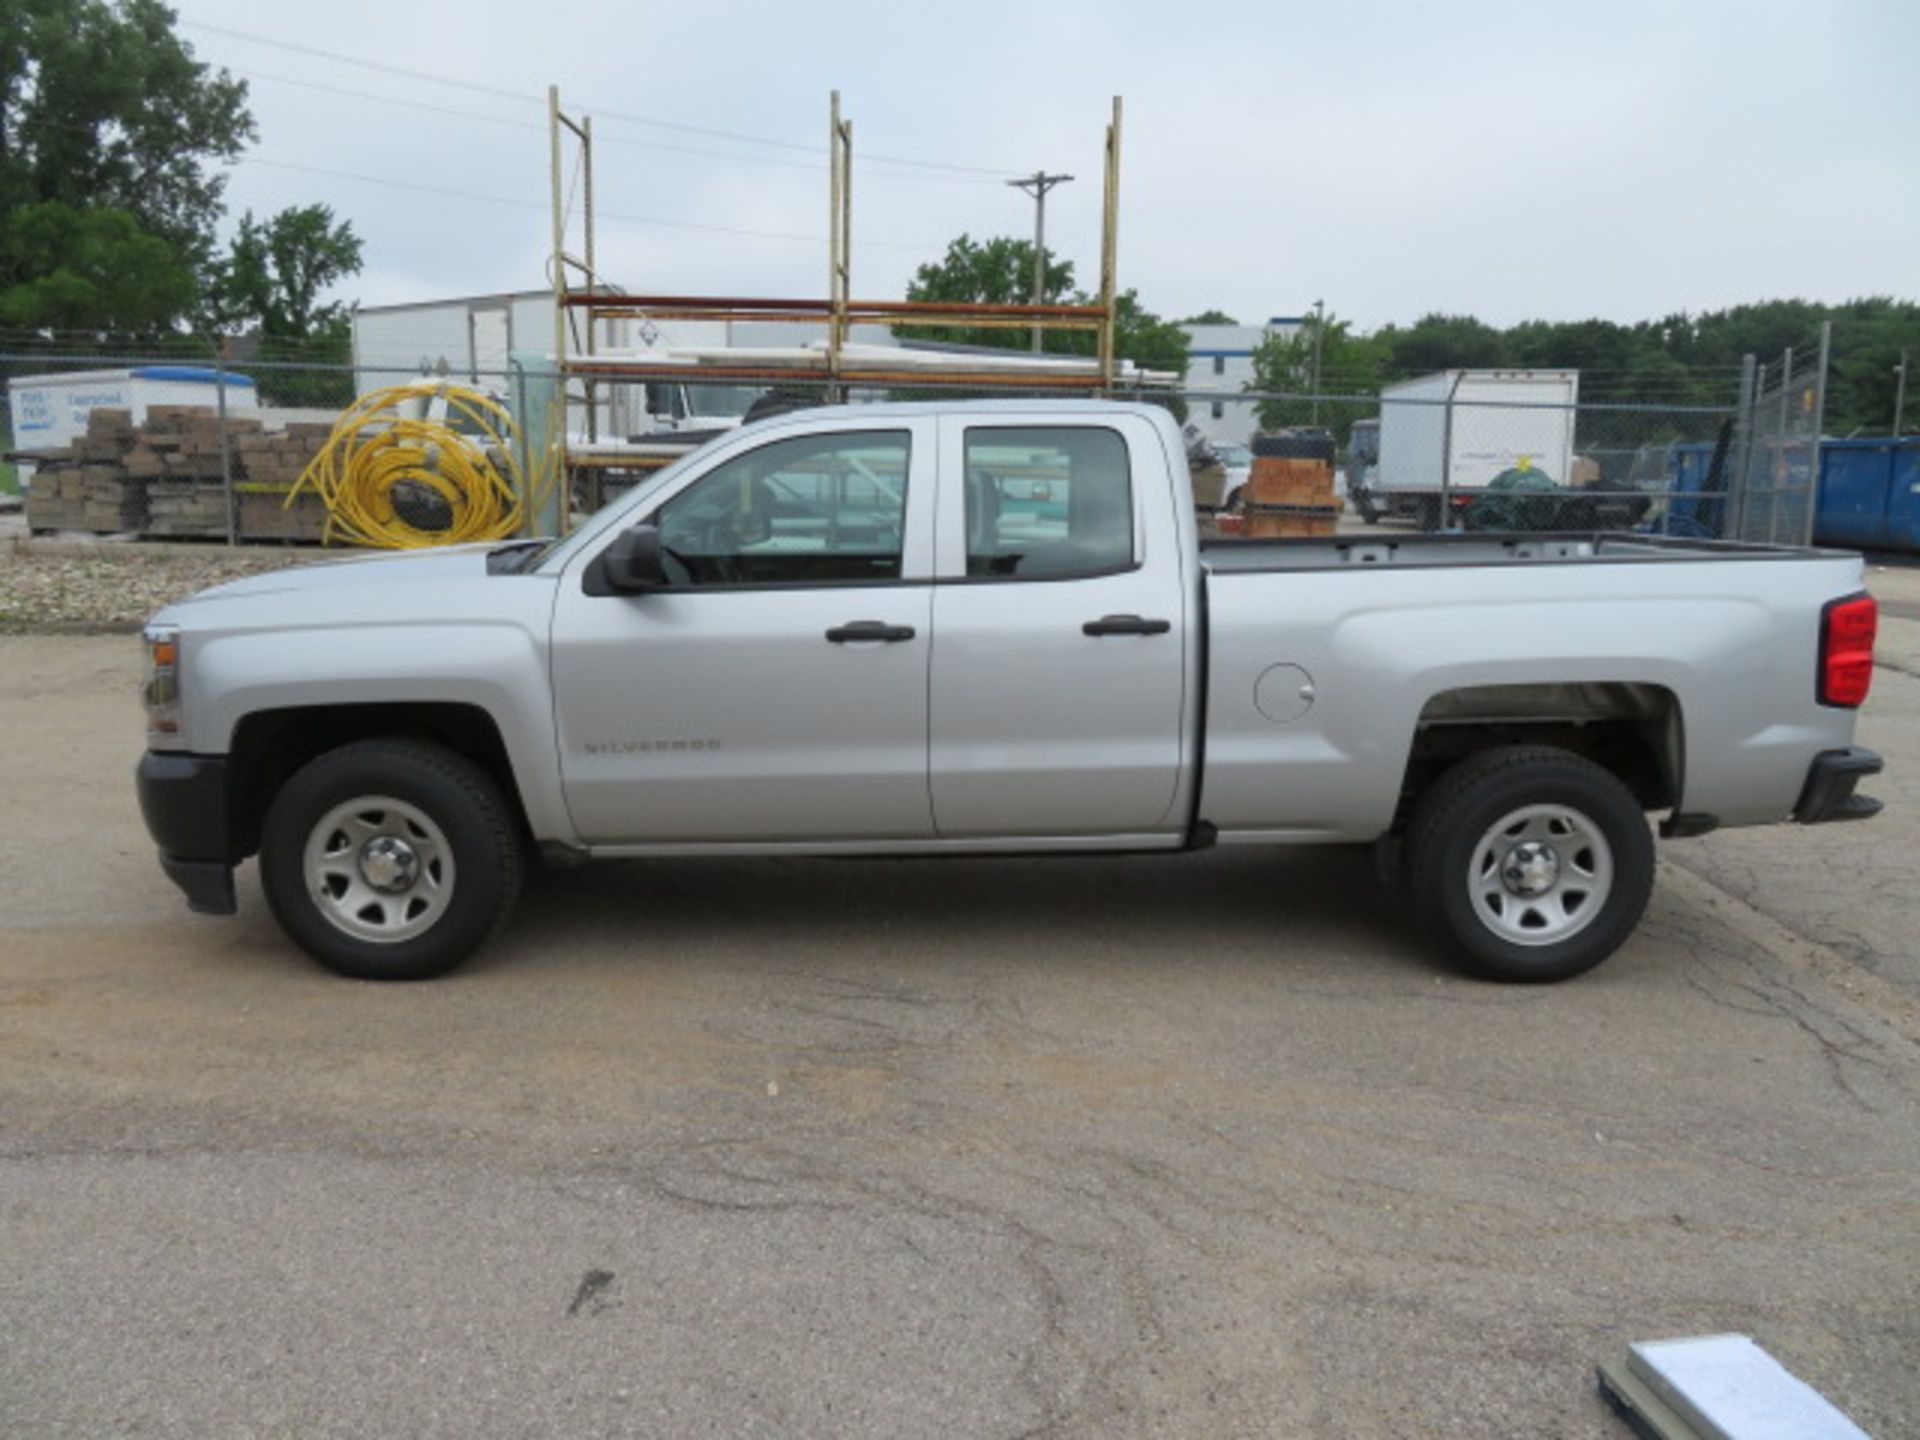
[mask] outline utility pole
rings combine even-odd
[[[1322,339],[1324,319],[1324,300],[1316,298],[1312,350],[1312,381],[1311,424],[1317,427],[1319,416],[1321,377]]]
[[[1892,435],[1897,438],[1903,434],[1903,417],[1909,362],[1908,348],[1902,347],[1900,363],[1895,369],[1898,377],[1895,402]]]
[[[1032,195],[1036,203],[1036,217],[1031,304],[1038,305],[1044,303],[1045,251],[1045,206],[1047,193],[1059,184],[1071,181],[1075,177],[1065,174],[1049,174],[1037,170],[1032,176],[1005,182],[1010,186],[1021,189]],[[1037,322],[1033,328],[1031,348],[1035,354],[1043,351],[1042,328]]]

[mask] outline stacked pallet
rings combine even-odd
[[[301,493],[289,504],[287,498],[312,460],[318,455],[332,433],[332,426],[324,422],[292,421],[281,430],[242,436],[237,443],[239,459],[236,473],[245,477],[236,481],[237,523],[242,538],[317,542],[324,537],[327,514],[319,495],[311,490]]]
[[[1252,445],[1255,460],[1244,493],[1245,520],[1242,533],[1257,537],[1329,536],[1335,532],[1340,506],[1334,491],[1335,444],[1331,436],[1319,431],[1282,431],[1255,436]]]
[[[224,423],[226,442],[223,454],[221,419],[209,406],[155,405],[136,426],[128,410],[100,407],[89,413],[87,433],[64,449],[36,453],[36,472],[26,503],[28,525],[35,531],[71,529],[175,538],[225,539],[229,532],[227,475],[231,475],[239,537],[316,542],[323,538],[327,512],[316,494],[301,494],[289,508],[285,503],[304,469],[326,442],[332,427],[322,422],[291,422],[279,431],[267,431],[259,418],[229,416]]]
[[[25,507],[29,528],[36,531],[85,529],[87,482],[79,463],[69,460],[39,460],[32,486],[25,499]]]

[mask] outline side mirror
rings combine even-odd
[[[622,593],[642,593],[667,587],[669,582],[663,566],[661,538],[658,528],[650,524],[638,524],[622,532],[608,548],[603,561],[606,581],[611,590]]]

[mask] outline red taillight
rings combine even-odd
[[[1829,602],[1823,609],[1817,698],[1822,705],[1856,708],[1867,698],[1873,674],[1873,649],[1877,631],[1878,606],[1873,597],[1864,593]]]

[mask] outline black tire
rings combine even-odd
[[[377,980],[419,980],[444,974],[472,954],[506,921],[518,896],[524,869],[523,849],[512,809],[493,779],[471,760],[437,745],[412,740],[378,739],[350,744],[314,759],[294,775],[273,798],[262,833],[260,872],[268,904],[286,934],[324,966],[349,977]],[[329,914],[307,875],[309,839],[329,816],[365,797],[384,797],[411,808],[438,830],[450,855],[446,891],[432,902],[439,910],[422,932],[390,940],[371,940],[348,933]]]
[[[1405,877],[1413,907],[1424,929],[1445,936],[1464,969],[1483,978],[1505,982],[1540,983],[1563,980],[1586,971],[1611,955],[1635,929],[1650,898],[1655,866],[1652,834],[1639,803],[1625,784],[1602,767],[1568,752],[1547,746],[1510,746],[1482,752],[1459,763],[1440,777],[1419,801],[1407,832]],[[1475,897],[1474,879],[1481,846],[1507,844],[1506,835],[1492,836],[1496,824],[1530,807],[1570,812],[1597,831],[1610,880],[1585,916],[1540,921],[1550,934],[1553,924],[1578,924],[1564,939],[1522,944],[1501,933],[1503,923],[1511,932],[1542,912],[1524,895],[1510,901],[1502,894]],[[1500,875],[1482,870],[1482,883],[1501,889]]]
[[[1378,525],[1383,513],[1366,492],[1360,492],[1355,499],[1355,507],[1362,521],[1369,526]]]

